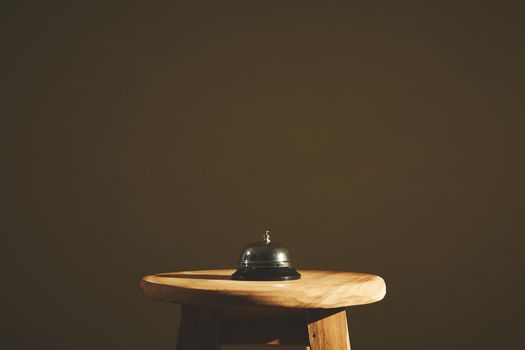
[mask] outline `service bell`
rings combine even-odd
[[[263,240],[259,242],[252,243],[245,247],[241,255],[237,271],[232,275],[232,279],[237,280],[267,281],[286,280],[291,280],[300,279],[301,275],[295,269],[290,255],[290,251],[282,244],[271,242],[270,238],[269,231],[264,231]]]

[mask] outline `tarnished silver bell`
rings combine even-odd
[[[283,244],[271,242],[269,231],[265,230],[263,236],[263,241],[252,243],[245,247],[240,257],[238,270],[232,275],[232,279],[239,280],[288,280],[299,279],[300,275],[295,269],[291,257],[290,252]]]

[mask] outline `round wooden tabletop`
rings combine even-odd
[[[199,270],[157,274],[143,277],[140,283],[143,294],[150,299],[185,304],[222,307],[241,306],[265,306],[295,308],[335,308],[372,303],[380,300],[385,296],[386,290],[385,282],[381,277],[369,274],[350,272],[307,270],[300,270],[302,278],[298,280],[284,281],[243,281],[231,280],[230,276],[235,270]]]

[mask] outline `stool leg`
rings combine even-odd
[[[346,313],[345,308],[341,309],[313,309],[307,311],[307,324],[310,346],[310,350],[350,350],[350,345],[347,322]]]
[[[199,307],[183,305],[181,311],[182,315],[177,342],[177,350],[220,350],[219,340],[220,336],[221,311],[219,309]]]

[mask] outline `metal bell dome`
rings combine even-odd
[[[236,272],[232,275],[232,279],[237,280],[271,281],[276,280],[291,280],[298,279],[302,276],[295,270],[290,252],[283,244],[271,242],[270,238],[269,231],[264,231],[263,240],[259,242],[252,243],[245,247],[241,255],[239,262],[239,266]]]

